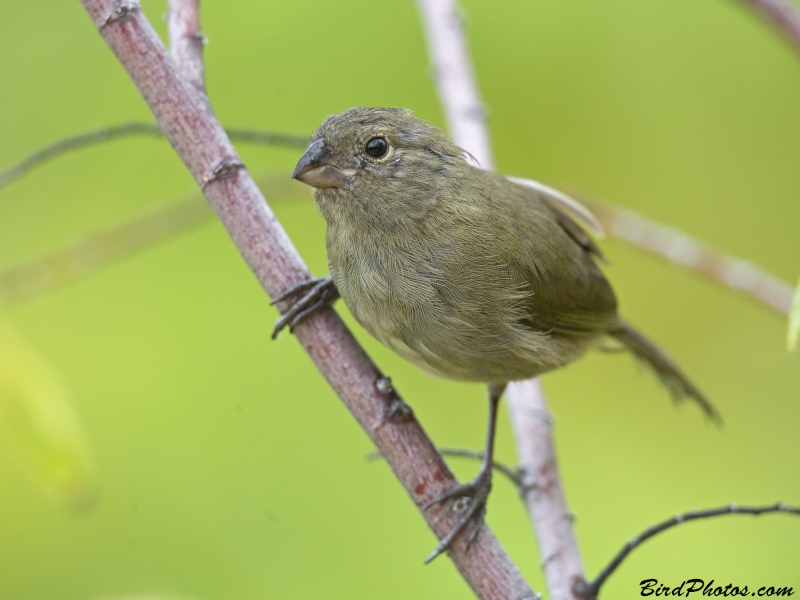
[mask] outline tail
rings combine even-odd
[[[672,395],[675,400],[680,400],[685,397],[691,398],[697,402],[709,418],[721,424],[721,416],[705,397],[689,380],[675,363],[661,350],[638,331],[625,321],[620,321],[617,327],[607,333],[623,344],[632,354],[649,365]]]

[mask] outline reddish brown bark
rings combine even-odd
[[[267,205],[221,127],[207,101],[187,77],[181,73],[135,2],[115,0],[81,0],[93,21],[144,97],[165,134],[194,177],[253,272],[268,294],[273,297],[293,285],[309,278],[310,273]],[[456,480],[417,421],[405,410],[397,394],[381,392],[376,386],[382,375],[332,309],[323,311],[297,326],[295,334],[318,368],[375,443],[417,506],[421,506],[455,485]],[[497,600],[535,598],[529,586],[487,526],[466,554],[461,541],[449,553],[460,572],[479,598]],[[422,513],[438,537],[448,533],[456,517],[442,510],[431,510]]]

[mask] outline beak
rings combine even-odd
[[[329,148],[325,146],[325,139],[321,138],[312,143],[297,164],[292,177],[314,188],[344,188],[353,180],[355,172],[343,170],[331,157]]]

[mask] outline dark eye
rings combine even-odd
[[[382,158],[387,154],[389,146],[386,140],[382,137],[375,137],[366,142],[365,150],[368,155],[374,158]]]

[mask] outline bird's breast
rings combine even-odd
[[[434,374],[455,379],[477,381],[505,381],[533,376],[544,369],[543,357],[550,340],[547,334],[526,329],[522,324],[524,301],[528,294],[506,265],[490,253],[473,255],[457,243],[444,237],[433,239],[421,235],[414,243],[409,240],[394,244],[388,239],[381,240],[343,234],[335,228],[328,228],[328,249],[331,274],[346,305],[358,322],[382,343],[411,362]]]

